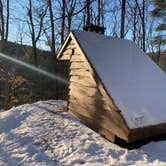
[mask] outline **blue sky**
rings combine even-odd
[[[12,14],[10,15],[10,19],[9,40],[16,42],[19,42],[19,33],[18,35],[19,29],[22,29],[23,31],[23,43],[28,45],[31,44],[31,40],[30,38],[29,31],[26,20],[27,20],[27,10],[26,6],[28,5],[28,0],[10,0],[11,7],[10,8]],[[120,11],[119,13],[120,8],[119,1],[117,0],[105,0],[106,4],[107,2],[106,9],[108,12],[111,8],[113,4],[117,3],[117,7],[116,12],[118,12],[117,18],[118,20],[116,29],[118,28],[119,30],[120,20]],[[105,25],[107,28],[106,35],[111,35],[112,37],[113,33],[112,35],[113,24],[110,24],[114,21],[114,17],[113,19],[111,12],[105,16]],[[49,48],[45,43],[45,37],[42,37],[40,43],[38,43],[41,49],[49,49]],[[131,34],[130,31],[129,31],[126,36],[126,38],[130,39],[131,38]],[[60,24],[58,21],[56,24],[55,22],[55,26],[58,30]],[[58,16],[58,5],[57,8],[54,10],[57,11],[56,16]],[[152,6],[149,6],[150,10],[152,9]],[[147,27],[149,23],[146,22]],[[79,18],[77,21],[81,22],[80,21]],[[76,26],[73,26],[74,30]],[[53,1],[54,3],[57,1]],[[34,3],[33,5],[35,5]]]

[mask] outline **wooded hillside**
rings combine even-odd
[[[55,80],[51,79],[36,72],[3,59],[0,59],[0,109],[6,109],[20,104],[27,103],[31,103],[35,101],[41,100],[54,99],[67,99],[67,87],[63,84]],[[51,52],[47,51],[37,50],[38,56],[38,60],[39,68],[43,69],[47,71],[56,75],[60,75],[67,80],[68,74],[68,69],[67,62],[58,62],[51,54]],[[1,51],[7,55],[33,65],[33,59],[32,54],[33,48],[29,46],[16,44],[17,43],[7,42]]]

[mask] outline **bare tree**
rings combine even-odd
[[[9,10],[10,12],[9,7],[9,0],[6,0],[6,10],[4,6],[5,6],[5,2],[1,0],[0,1],[0,31],[1,39],[2,41],[6,41],[8,40],[9,28],[9,13],[10,15]],[[6,17],[4,13],[4,12],[4,8],[6,11]]]
[[[105,19],[104,14],[105,16],[104,10],[105,4],[103,0],[101,3],[101,25],[104,26],[104,20],[105,22],[104,17]]]
[[[100,26],[101,14],[101,0],[98,0],[98,14],[97,25]]]
[[[110,29],[110,35],[114,37],[118,37],[119,35],[119,31],[120,27],[119,22],[120,24],[119,16],[119,12],[121,8],[119,8],[119,4],[117,2],[115,3],[112,2],[111,7],[109,10],[109,16],[110,14],[109,18],[110,17],[109,19],[111,20],[109,26],[110,26],[109,31]]]
[[[2,0],[0,0],[0,19],[1,23],[0,28],[1,40],[4,41],[5,37],[5,27],[4,18],[4,14],[3,10],[4,8]]]
[[[9,11],[10,13],[9,6],[9,0],[6,0],[6,12],[7,10],[6,15],[7,15],[6,18],[6,31],[5,40],[7,41],[8,40],[9,28],[9,18],[10,14]]]
[[[61,29],[61,44],[62,44],[64,40],[65,26],[65,10],[66,4],[66,0],[62,0],[62,16]]]
[[[76,5],[77,0],[68,0],[66,6],[66,10],[67,16],[66,16],[68,24],[68,30],[67,31],[69,32],[71,30],[72,20]]]
[[[18,29],[17,36],[17,42],[21,44],[22,46],[23,44],[23,39],[24,39],[26,35],[24,30],[25,26],[25,25],[24,21],[23,23],[19,23],[18,26],[17,31]]]
[[[138,25],[139,27],[139,18],[137,5],[135,1],[132,3],[131,4],[128,0],[127,3],[128,10],[126,12],[126,18],[128,19],[125,19],[129,22],[127,23],[130,24],[130,28],[132,35],[132,41],[136,43],[137,43]]]
[[[53,11],[52,4],[52,0],[47,0],[48,2],[49,11],[50,17],[51,31],[51,45],[50,45],[52,54],[54,57],[56,53],[55,52],[55,31],[54,22]]]
[[[146,43],[145,39],[146,41],[145,36],[146,36],[145,23],[145,0],[142,0],[142,32],[143,30],[142,35],[142,39],[143,45],[142,43],[143,47],[143,51],[146,51],[145,41]]]
[[[146,35],[145,24],[145,0],[142,0],[142,6],[141,8],[138,2],[138,0],[135,0],[138,10],[141,21],[142,29],[142,39],[141,46],[144,52],[145,50],[146,52],[146,45],[145,47],[146,38],[145,40]]]
[[[34,11],[33,11],[32,0],[29,0],[29,6],[27,7],[28,13],[28,24],[30,32],[32,45],[33,47],[33,52],[34,62],[36,66],[38,65],[37,58],[37,42],[38,42],[42,32],[43,25],[43,21],[45,16],[47,12],[48,7],[47,5],[45,9],[41,9]],[[35,14],[33,12],[36,12],[37,16],[34,20],[34,18],[33,15]],[[35,23],[34,21],[35,19],[38,25],[38,26]],[[37,27],[36,29],[36,25]]]
[[[121,5],[121,23],[120,34],[120,38],[124,38],[124,34],[125,24],[125,16],[126,4],[126,0],[122,0]]]
[[[136,37],[137,25],[137,6],[138,5],[134,4],[133,17],[133,41],[135,42],[136,41]]]
[[[89,25],[91,23],[91,19],[90,8],[90,0],[86,0],[86,7],[87,5],[86,10],[86,16],[87,22],[86,20],[86,25]]]

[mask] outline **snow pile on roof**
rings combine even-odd
[[[107,89],[108,92],[113,99],[115,103],[119,108],[122,112],[123,116],[130,128],[136,128],[163,123],[166,123],[166,101],[165,103],[166,95],[166,76],[164,72],[141,50],[132,42],[128,40],[113,38],[98,34],[80,31],[74,31],[74,34],[80,45],[90,61],[93,65],[96,71]]]
[[[83,125],[64,111],[65,110],[66,102],[60,101],[44,101],[31,104],[23,105],[7,111],[0,112],[0,165],[6,166],[10,165],[14,166],[23,165],[57,166],[71,166],[76,165],[93,166],[122,165],[138,165],[153,166],[158,165],[162,166],[166,165],[166,141],[156,142],[151,142],[150,144],[146,145],[139,149],[130,151],[119,147],[109,142],[101,137],[96,133]]]

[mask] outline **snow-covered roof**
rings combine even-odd
[[[73,31],[73,33],[78,42],[98,74],[109,94],[113,99],[116,105],[120,110],[127,123],[130,128],[136,128],[164,123],[166,123],[166,74],[134,43],[128,40],[113,38],[106,36],[90,32],[78,31]]]

